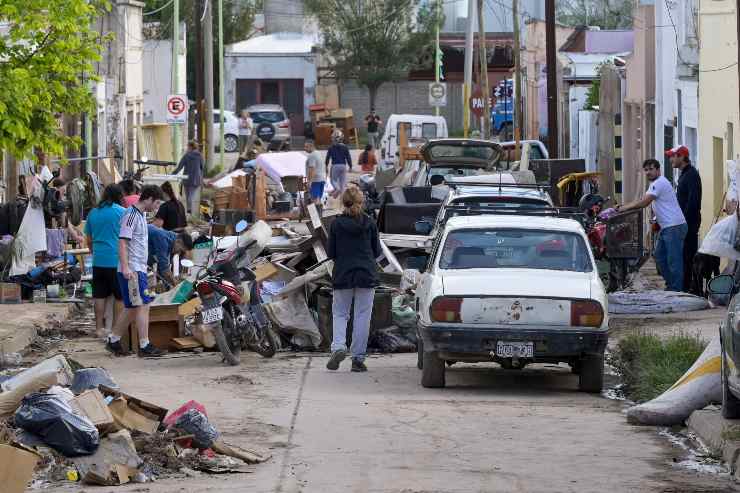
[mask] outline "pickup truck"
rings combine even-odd
[[[520,369],[531,363],[568,363],[579,378],[579,390],[598,393],[603,387],[604,353],[608,338],[607,297],[583,228],[576,220],[537,214],[529,210],[520,214],[460,216],[449,219],[435,241],[427,264],[417,283],[416,296],[419,366],[422,372],[421,383],[424,387],[444,387],[447,362],[495,362],[507,369]]]

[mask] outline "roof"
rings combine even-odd
[[[246,40],[229,45],[226,48],[227,55],[303,55],[311,54],[318,41],[315,36],[298,33],[283,33],[285,32],[254,37]]]
[[[505,228],[566,231],[580,234],[584,234],[582,227],[576,220],[556,217],[530,216],[526,216],[526,221],[522,221],[522,215],[517,214],[505,215],[489,215],[459,216],[451,217],[446,223],[445,229],[478,228]]]
[[[449,200],[455,200],[463,198],[469,198],[478,197],[482,198],[491,197],[505,197],[531,199],[549,203],[546,192],[539,189],[528,188],[502,187],[483,188],[478,186],[472,187],[466,187],[456,187],[449,196]]]

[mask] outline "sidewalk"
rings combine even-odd
[[[56,303],[42,304],[22,303],[24,304],[6,304],[0,305],[0,351],[7,353],[20,352],[34,339],[39,329],[47,326],[53,320],[65,322],[74,310],[76,305],[71,303]]]

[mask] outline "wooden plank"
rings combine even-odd
[[[170,346],[178,350],[182,350],[193,349],[198,348],[204,345],[199,341],[193,337],[182,337],[180,338],[173,338],[171,341]]]
[[[164,322],[177,321],[179,316],[179,309],[180,305],[174,304],[170,304],[166,305],[150,305],[149,322]]]
[[[254,268],[254,272],[256,277],[256,282],[260,282],[270,278],[274,276],[279,272],[277,268],[273,263],[269,262],[265,262],[258,265]]]
[[[266,188],[265,177],[262,170],[258,170],[256,173],[255,186],[255,199],[254,210],[256,219],[261,220],[265,220],[267,217]]]

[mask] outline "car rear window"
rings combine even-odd
[[[445,181],[455,180],[453,179],[466,176],[473,176],[481,173],[481,168],[471,167],[456,167],[436,166],[428,169],[427,185],[432,176],[441,175]]]
[[[284,113],[279,111],[260,111],[258,112],[251,112],[250,115],[252,117],[254,124],[269,123],[277,123],[285,120],[286,118]]]
[[[429,153],[432,158],[436,160],[447,158],[471,158],[485,160],[493,160],[496,156],[496,150],[491,147],[483,145],[477,145],[473,144],[457,145],[436,144],[429,149]]]
[[[439,267],[443,269],[500,268],[519,268],[557,270],[581,272],[591,272],[593,267],[587,246],[582,237],[574,233],[523,229],[467,229],[450,232],[447,238],[440,254]]]

